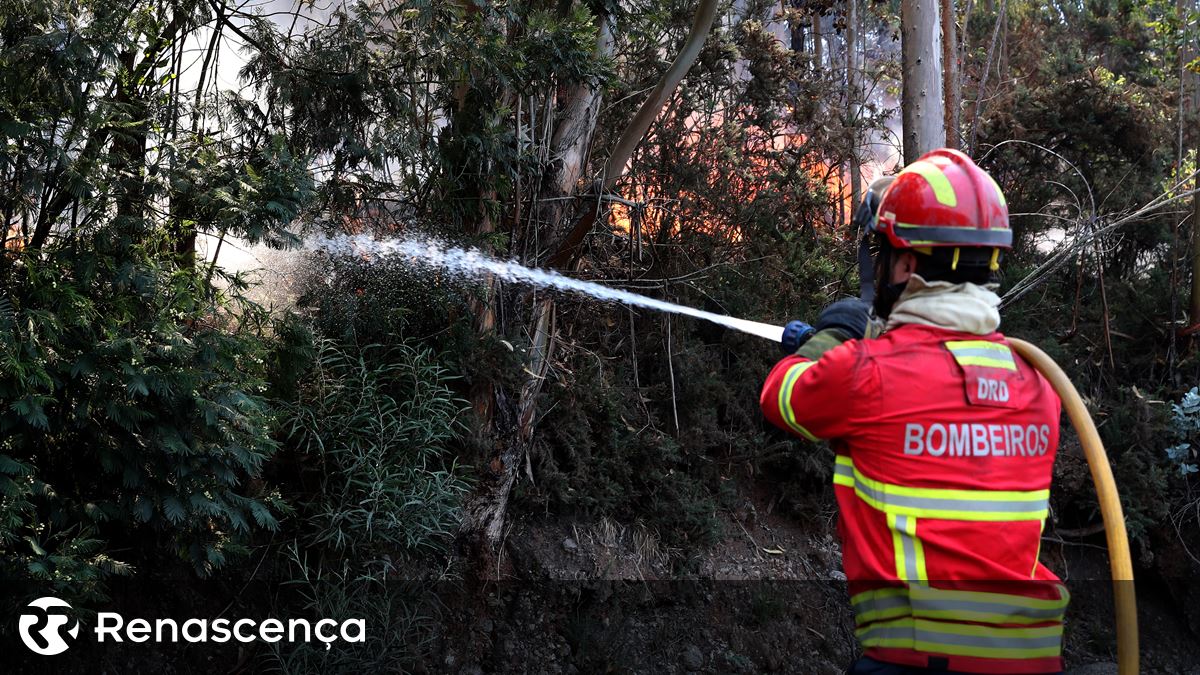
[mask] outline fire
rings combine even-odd
[[[4,241],[4,249],[12,251],[21,251],[24,246],[24,240],[22,234],[22,230],[20,222],[14,222],[8,227]]]
[[[757,127],[749,127],[735,131],[741,138],[746,162],[738,166],[729,166],[738,160],[711,156],[711,144],[706,145],[704,137],[731,131],[721,127],[719,122],[709,122],[702,128],[694,117],[688,122],[689,130],[680,149],[695,158],[698,164],[711,166],[704,180],[718,195],[723,188],[741,203],[752,202],[779,177],[771,175],[784,167],[782,154],[790,150],[802,149],[809,140],[804,134],[794,133],[769,135]],[[687,190],[679,190],[673,195],[664,195],[661,186],[665,181],[655,179],[654,170],[643,172],[644,179],[627,184],[621,195],[630,203],[613,203],[610,213],[610,224],[616,231],[633,233],[635,217],[640,217],[641,236],[654,237],[665,225],[675,235],[685,228],[737,242],[743,239],[743,227],[721,211],[720,205],[705,205],[699,195]],[[813,182],[824,186],[828,196],[827,225],[830,229],[848,226],[854,207],[848,169],[825,160],[800,160],[800,167]],[[861,168],[862,189],[885,168],[875,160],[864,162]],[[635,214],[632,204],[640,205],[640,213]]]

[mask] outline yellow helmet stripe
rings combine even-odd
[[[955,207],[957,203],[956,193],[951,183],[940,168],[930,161],[921,160],[912,163],[905,168],[902,173],[912,172],[922,176],[931,187],[938,202],[949,207]]]
[[[994,179],[990,174],[985,173],[992,185],[995,189],[1000,203],[1001,205],[1006,207],[1007,205],[1005,197],[1001,189]]]

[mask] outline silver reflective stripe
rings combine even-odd
[[[859,636],[861,641],[884,639],[897,639],[909,641],[913,640],[914,634],[914,629],[910,626],[888,626],[886,625],[869,628],[863,631]]]
[[[836,463],[834,469],[834,474],[852,478],[854,478],[854,470],[852,466],[839,463]]]
[[[924,630],[918,627],[915,631],[915,637],[917,641],[930,643],[1001,649],[1032,649],[1058,647],[1061,643],[1061,635],[1014,637],[955,634]]]
[[[987,649],[1030,650],[1053,648],[1060,648],[1062,639],[1061,633],[1056,631],[1048,635],[1020,635],[1019,633],[1030,629],[1013,629],[997,628],[989,629],[990,635],[977,635],[929,630],[921,627],[920,622],[915,626],[910,620],[904,619],[896,624],[885,624],[860,630],[857,637],[868,646],[873,642],[883,640],[899,640],[910,644],[921,643],[932,645],[949,645]],[[955,624],[944,624],[950,630],[961,627]]]
[[[906,608],[905,614],[911,613],[909,599],[906,594],[899,594],[895,595],[880,597],[871,597],[861,601],[854,605],[853,609],[857,617],[862,617],[870,613],[878,613],[897,608]],[[859,623],[866,622],[862,619],[858,618]]]
[[[1023,501],[963,500],[928,497],[916,497],[891,494],[875,489],[861,481],[856,479],[855,489],[869,497],[887,506],[905,507],[946,511],[1017,513],[1026,513],[1048,509],[1049,498],[1034,499]],[[841,469],[853,469],[839,465],[834,472],[846,475]]]
[[[930,599],[922,599],[918,598],[912,600],[914,613],[941,611],[956,612],[975,612],[1010,617],[1021,617],[1051,621],[1061,620],[1065,608],[1036,608],[996,602],[987,602],[968,600]]]

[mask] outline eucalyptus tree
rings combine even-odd
[[[945,145],[946,139],[944,104],[941,24],[938,0],[903,0],[901,4],[901,21],[903,60],[903,142],[905,163],[911,163],[926,152]]]

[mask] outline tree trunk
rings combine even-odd
[[[969,149],[970,153],[976,153],[980,112],[982,108],[991,68],[991,64],[997,47],[1000,33],[1006,19],[1007,13],[1006,0],[1001,0],[989,48],[985,57],[985,65],[973,107],[971,136]]]
[[[901,0],[903,85],[902,110],[904,159],[906,164],[911,163],[927,152],[944,145],[946,141],[942,71],[942,48],[938,0]]]
[[[1167,354],[1167,375],[1176,386],[1179,381],[1176,369],[1178,338],[1177,322],[1179,311],[1179,301],[1177,292],[1179,277],[1179,264],[1180,222],[1174,221],[1172,228],[1172,237],[1169,252],[1169,279],[1168,288],[1171,289],[1168,316],[1169,340]],[[1182,44],[1177,52],[1178,68],[1178,96],[1176,114],[1176,123],[1177,127],[1175,161],[1177,176],[1182,176],[1185,156],[1184,141],[1186,85],[1187,79],[1187,51]],[[1186,25],[1187,0],[1175,0],[1175,9],[1176,17],[1181,26]],[[1197,293],[1194,282],[1192,292],[1193,298]]]
[[[681,51],[622,133],[604,167],[598,189],[603,192],[612,189],[622,175],[636,148],[655,119],[697,58],[710,30],[720,3],[716,0],[703,0],[697,12],[687,39]],[[598,210],[599,195],[593,195],[583,203],[584,212],[548,262],[550,267],[565,267],[576,258],[580,244],[594,224]]]
[[[514,417],[515,428],[499,442],[499,454],[489,463],[495,479],[466,508],[463,529],[471,538],[489,573],[493,567],[490,562],[501,541],[508,498],[519,468],[526,461],[533,434],[537,399],[547,375],[555,346],[554,303],[549,297],[542,297],[533,306],[529,374],[521,389]],[[619,138],[592,193],[582,195],[582,212],[547,263],[549,267],[570,268],[577,262],[580,243],[596,222],[601,194],[613,187],[624,171],[637,145],[698,56],[713,22],[720,0],[703,0],[683,48]],[[568,195],[582,174],[589,152],[602,92],[588,89],[586,95],[564,104],[560,126],[555,131],[551,157],[570,159],[554,163],[542,186]],[[554,229],[562,211],[572,202],[545,194],[535,209],[541,209],[538,226]],[[606,17],[602,17],[597,49],[606,55],[612,44]]]
[[[860,108],[859,70],[857,62],[857,40],[859,29],[857,0],[847,0],[846,22],[847,108],[848,155],[851,196],[851,214],[859,203],[861,187],[861,167],[859,148],[860,141],[858,127]]]
[[[1192,268],[1192,281],[1189,308],[1189,322],[1193,327],[1200,323],[1200,193],[1192,196],[1191,230]],[[1200,109],[1200,75],[1183,67],[1182,76],[1186,78],[1186,86],[1181,86],[1181,95],[1186,96],[1189,105],[1184,106],[1184,114],[1195,117]],[[1195,39],[1189,36],[1182,48],[1183,54],[1183,63],[1190,63],[1196,56],[1198,50]],[[1200,164],[1200,136],[1193,127],[1192,145],[1194,150],[1197,164]],[[1193,189],[1200,189],[1200,176],[1193,181]],[[1197,3],[1191,1],[1191,10],[1195,11]]]
[[[124,133],[114,138],[111,145],[111,161],[118,177],[116,181],[116,215],[114,221],[120,234],[129,237],[129,243],[139,241],[145,229],[144,218],[144,175],[146,159],[147,127],[149,123],[147,107],[139,88],[140,82],[122,81],[117,88],[115,100],[127,114],[129,119],[122,120],[127,126]],[[129,50],[121,53],[118,60],[124,72],[131,73],[135,70],[135,51]]]
[[[452,198],[474,206],[474,212],[464,216],[466,232],[479,240],[495,232],[496,226],[490,207],[497,197],[495,187],[488,180],[485,162],[470,149],[448,142],[446,154],[464,169],[466,174],[482,177],[476,180],[465,180],[460,193]],[[471,83],[478,73],[471,72],[457,83],[454,92],[453,116],[451,125],[455,140],[479,132],[481,123],[491,112],[508,104],[511,94],[507,87],[499,87],[497,91],[475,89]],[[496,395],[494,384],[483,377],[472,382],[469,397],[476,424],[476,438],[482,445],[490,441],[487,436],[492,427]],[[489,274],[484,280],[482,295],[468,299],[468,309],[474,317],[474,331],[480,337],[492,335],[495,331],[496,321],[497,283]],[[462,2],[461,6],[472,16],[479,15],[480,7],[471,2]],[[491,28],[503,28],[500,23]]]
[[[802,22],[798,20],[799,13],[793,8],[792,12],[789,16],[788,22],[790,41],[789,46],[792,51],[798,53],[802,53],[806,51],[806,41]],[[786,13],[789,9],[789,4],[788,0],[781,0],[781,10]]]
[[[492,573],[494,556],[502,536],[508,499],[520,468],[527,460],[533,435],[537,398],[549,370],[555,346],[555,307],[550,295],[535,297],[530,324],[532,328],[528,377],[522,385],[514,410],[496,420],[495,453],[488,463],[493,479],[467,505],[462,530],[471,541],[486,573]],[[572,208],[572,196],[587,165],[602,97],[601,88],[578,83],[562,95],[561,111],[555,122],[548,153],[552,159],[540,181],[537,201],[531,207],[534,235],[540,242],[551,238]],[[598,59],[612,55],[612,37],[608,16],[598,16],[599,27],[596,48]],[[491,418],[493,412],[490,407],[495,398],[490,386],[486,392],[480,392],[474,403],[478,413],[482,409]],[[489,307],[481,317],[494,317],[494,311]],[[495,320],[489,320],[488,325],[478,327],[490,329]]]
[[[103,124],[91,133],[82,149],[71,159],[64,153],[46,181],[46,198],[38,212],[34,230],[28,245],[29,249],[39,249],[44,245],[64,212],[77,198],[66,186],[68,175],[86,176],[95,169],[114,130],[114,124]],[[125,69],[117,74],[118,95],[139,103],[139,113],[144,115],[142,121],[147,123],[144,99],[146,92],[139,89],[146,80],[155,81],[151,74],[161,55],[174,41],[185,17],[182,12],[174,12],[172,19],[154,39],[140,52],[142,59],[134,65],[135,52],[128,52],[119,57],[120,63]],[[137,166],[144,166],[145,155],[144,137],[147,131],[143,126],[126,131],[132,136],[143,136],[140,158],[131,158]],[[131,142],[123,148],[113,147],[114,154],[131,153],[138,154],[138,149]],[[129,185],[140,195],[140,185],[145,178],[138,176],[136,181],[139,185]],[[53,188],[53,197],[49,192]]]
[[[961,93],[958,57],[959,53],[956,20],[956,0],[941,0],[941,19],[943,43],[943,85],[945,100],[945,111],[946,147],[958,149],[960,145],[960,111]]]
[[[1189,318],[1192,326],[1200,325],[1200,195],[1193,195],[1192,200],[1191,228],[1192,232],[1192,280]],[[1200,155],[1200,142],[1195,149]],[[1200,183],[1200,179],[1195,182]]]
[[[818,72],[823,66],[824,38],[823,40],[821,21],[822,23],[822,16],[819,9],[811,10],[811,23],[813,42],[814,67]]]

